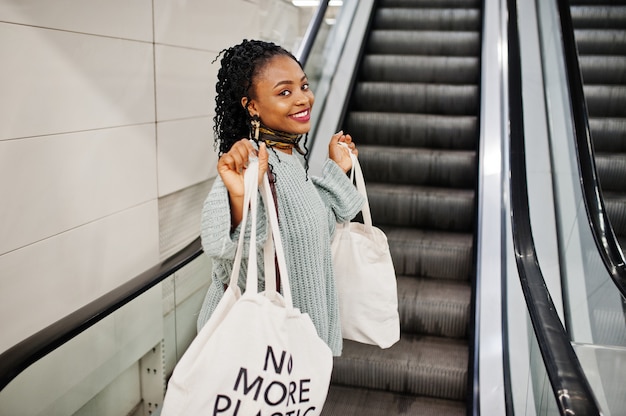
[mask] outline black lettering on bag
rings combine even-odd
[[[268,405],[272,406],[276,406],[284,400],[287,395],[287,387],[279,381],[272,381],[268,386],[265,392],[265,401]],[[280,388],[278,399],[272,400],[272,396],[276,396],[275,394],[271,394],[272,388],[274,386],[279,386]],[[272,390],[276,393],[276,388]]]
[[[231,399],[227,396],[222,395],[218,395],[216,399],[213,411],[213,416],[215,416],[227,410],[231,407],[232,403]],[[233,416],[237,416],[240,408],[241,402],[239,399],[232,414]],[[224,407],[219,407],[221,402],[221,406],[226,406]]]
[[[284,364],[285,364],[285,360],[287,352],[283,351],[280,358],[280,363],[277,363],[276,357],[273,349],[270,345],[267,348],[264,367],[263,368],[266,372],[268,368],[268,364],[270,357],[274,368],[274,371],[278,374],[282,373]],[[287,370],[290,375],[293,368],[293,360],[291,356],[290,356],[287,363]]]
[[[261,389],[263,378],[259,376],[256,378],[252,384],[248,385],[247,369],[241,367],[239,373],[235,382],[234,391],[237,391],[240,381],[243,377],[243,392],[245,396],[257,385],[255,394],[254,395],[254,400],[257,400]]]
[[[308,397],[304,398],[304,393],[306,392],[310,392],[310,388],[305,388],[305,383],[309,383],[312,381],[309,379],[304,379],[300,380],[300,396],[299,394],[300,403],[308,402],[311,399]]]

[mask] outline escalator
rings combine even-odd
[[[626,248],[626,0],[570,0],[570,6],[584,87],[584,91],[589,117],[589,122],[595,155],[595,162],[607,214],[622,249]]]
[[[376,6],[342,129],[359,141],[359,156],[367,185],[373,222],[386,233],[397,274],[402,338],[396,345],[386,350],[345,340],[343,355],[335,360],[331,387],[323,415],[433,414],[458,415],[467,413],[470,364],[470,323],[472,315],[472,281],[475,275],[474,251],[475,207],[480,91],[481,2],[476,0],[380,0]]]

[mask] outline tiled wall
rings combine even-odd
[[[280,19],[280,25],[267,19],[279,8],[288,13],[293,6],[281,0],[19,0],[0,0],[0,333],[0,352],[154,265],[198,235],[199,225],[199,206],[211,180],[216,175],[212,128],[215,78],[218,64],[210,64],[220,50],[245,38],[264,37],[291,46],[289,19]],[[160,241],[164,227],[169,241]]]

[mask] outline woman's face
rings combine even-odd
[[[298,63],[288,56],[278,55],[270,59],[265,67],[260,70],[253,81],[253,91],[254,97],[250,101],[248,108],[251,115],[258,115],[263,125],[276,130],[297,134],[306,134],[310,129],[311,108],[314,102],[314,94],[309,88],[308,80]],[[245,97],[241,104],[247,103]]]

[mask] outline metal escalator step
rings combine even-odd
[[[420,82],[456,84],[478,83],[480,75],[479,59],[474,57],[423,56],[401,55],[366,55],[363,61],[360,73],[360,79],[364,81],[405,82]]]
[[[626,31],[622,30],[603,30],[581,29],[575,29],[575,37],[579,54],[590,54],[617,55],[622,55],[626,54]]]
[[[407,147],[400,147],[365,145],[359,145],[359,157],[367,183],[373,182],[403,184],[437,186],[445,186],[460,189],[471,189],[475,187],[476,181],[476,152],[469,150],[444,150]]]
[[[474,220],[474,191],[470,190],[443,188],[415,187],[417,186],[374,183],[370,183],[367,190],[372,217],[375,224],[380,225],[388,225],[458,232],[471,232]]]
[[[615,234],[619,236],[626,237],[626,193],[618,193],[608,191],[610,192],[603,192],[603,197],[605,208]],[[624,250],[626,247],[622,246]]]
[[[373,24],[373,28],[379,30],[391,29],[396,30],[453,30],[460,31],[469,30],[471,31],[480,29],[481,21],[481,15],[479,9],[473,9],[451,8],[447,9],[437,8],[415,8],[379,8],[375,14]]]
[[[584,85],[584,93],[590,117],[626,117],[626,86],[604,85]]]
[[[469,233],[458,233],[438,231],[431,231],[401,227],[389,226],[379,226],[387,236],[389,246],[395,269],[397,275],[408,275],[439,279],[469,280],[473,272],[472,262],[473,256],[473,236]]]
[[[380,7],[425,7],[432,8],[436,7],[443,8],[452,8],[456,7],[467,8],[474,8],[481,7],[481,0],[380,0],[379,3]]]
[[[572,21],[575,28],[620,29],[626,28],[626,6],[597,4],[599,5],[570,6]]]
[[[383,350],[376,346],[362,344],[345,340],[342,357],[335,357],[332,382],[336,384],[401,393],[455,400],[464,400],[466,395],[468,359],[468,347],[466,342],[454,339],[431,337],[426,337],[403,333],[399,342],[387,349]]]
[[[626,192],[626,153],[609,153],[595,152],[595,159],[596,167],[601,186],[603,190],[612,191]]]
[[[353,98],[354,109],[364,111],[442,114],[453,115],[471,115],[478,113],[479,99],[479,91],[477,85],[455,85],[439,84],[405,83],[359,82],[354,89]]]
[[[440,336],[448,338],[467,338],[470,314],[471,289],[468,282],[462,282],[435,280],[404,276],[397,276],[398,290],[398,300],[401,328],[403,332],[426,334],[432,336]]]
[[[626,56],[596,55],[586,55],[578,57],[583,77],[584,84],[626,84]]]
[[[404,395],[378,390],[352,388],[344,386],[331,385],[326,402],[322,411],[321,416],[379,416],[383,415],[398,416],[404,415],[417,416],[466,416],[466,406],[464,402],[426,397],[420,397]]]
[[[405,54],[422,55],[477,56],[480,54],[480,34],[476,31],[417,31],[395,30],[372,30],[366,46],[366,53],[371,54]]]
[[[595,151],[604,152],[626,152],[626,118],[609,118],[603,117],[599,118],[590,118],[589,123]]]
[[[478,119],[475,115],[466,116],[431,115],[410,113],[366,112],[362,111],[358,112],[352,111],[347,115],[345,131],[352,135],[358,144],[376,144],[390,146],[424,147],[446,149],[475,149],[478,136]]]

